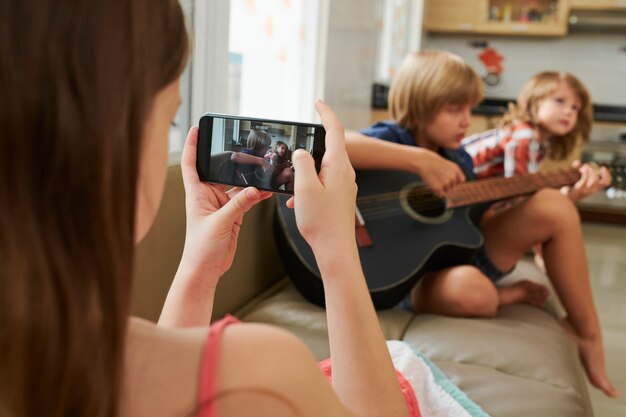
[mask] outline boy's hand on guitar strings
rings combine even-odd
[[[442,197],[456,185],[465,181],[465,176],[460,168],[457,164],[442,157],[436,153],[425,149],[421,149],[421,157],[419,161],[418,174],[421,178],[431,189],[437,196]]]

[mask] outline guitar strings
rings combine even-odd
[[[476,200],[477,194],[481,200],[488,201],[495,193],[514,190],[513,194],[524,194],[533,190],[538,186],[559,186],[576,179],[578,171],[553,171],[544,173],[505,178],[495,178],[473,181],[457,185],[447,197],[449,201],[466,200]],[[420,186],[408,191],[407,201],[416,211],[443,208],[443,199],[437,198],[428,186]],[[401,191],[395,191],[360,197],[357,200],[360,209],[365,212],[375,213],[376,211],[381,212],[381,208],[370,209],[368,208],[398,200]]]

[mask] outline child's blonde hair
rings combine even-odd
[[[503,119],[505,124],[509,124],[516,120],[525,121],[537,126],[537,113],[540,102],[555,91],[561,83],[566,83],[579,97],[581,104],[576,124],[570,133],[562,136],[554,136],[550,138],[550,157],[557,160],[563,160],[573,150],[580,136],[583,142],[588,142],[593,120],[593,109],[589,92],[579,79],[567,72],[545,71],[537,74],[527,81],[517,99],[517,104],[511,104],[507,113]]]
[[[258,152],[265,148],[269,148],[271,144],[271,139],[270,135],[266,132],[262,130],[256,129],[252,129],[248,135],[246,145],[248,149]]]
[[[483,96],[483,84],[477,73],[463,59],[456,55],[445,51],[428,50],[410,54],[405,58],[394,79],[389,94],[389,105],[392,118],[402,127],[412,132],[419,132],[425,125],[433,120],[438,112],[446,105],[474,105],[481,101]]]

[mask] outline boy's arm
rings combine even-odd
[[[384,170],[393,170],[410,172],[419,175],[424,182],[438,195],[442,195],[452,187],[457,184],[465,181],[465,177],[460,167],[456,164],[444,158],[435,152],[424,148],[395,143],[366,136],[358,132],[346,132],[346,148],[351,162],[355,169]]]
[[[234,152],[231,156],[231,161],[238,163],[249,164],[253,164],[258,165],[264,167],[270,164],[263,158],[241,152]]]

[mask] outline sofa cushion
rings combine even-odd
[[[433,362],[474,401],[492,416],[593,416],[584,378],[575,347],[562,330],[557,319],[558,306],[554,296],[545,310],[526,305],[517,305],[501,308],[496,318],[487,319],[454,318],[435,315],[415,315],[400,308],[378,311],[381,327],[388,340],[402,340],[414,347]],[[295,334],[309,347],[320,360],[329,357],[329,350],[325,310],[306,301],[288,280],[284,280],[269,294],[240,312],[239,316],[245,321],[271,323]],[[525,279],[546,283],[546,279],[531,261],[521,262],[506,282]]]
[[[575,348],[552,316],[540,309],[524,305],[515,305],[502,308],[495,319],[473,319],[426,315],[416,316],[411,322],[403,339],[437,364],[450,379],[455,383],[471,398],[493,416],[586,416],[591,415],[586,390]]]
[[[270,323],[293,333],[305,342],[319,360],[327,359],[330,355],[326,315],[325,309],[310,303],[304,299],[287,278],[275,288],[273,294],[254,305],[236,313],[242,320],[252,322]],[[400,340],[405,332],[407,327],[414,316],[407,311],[398,309],[390,309],[377,312],[385,338],[391,340]]]

